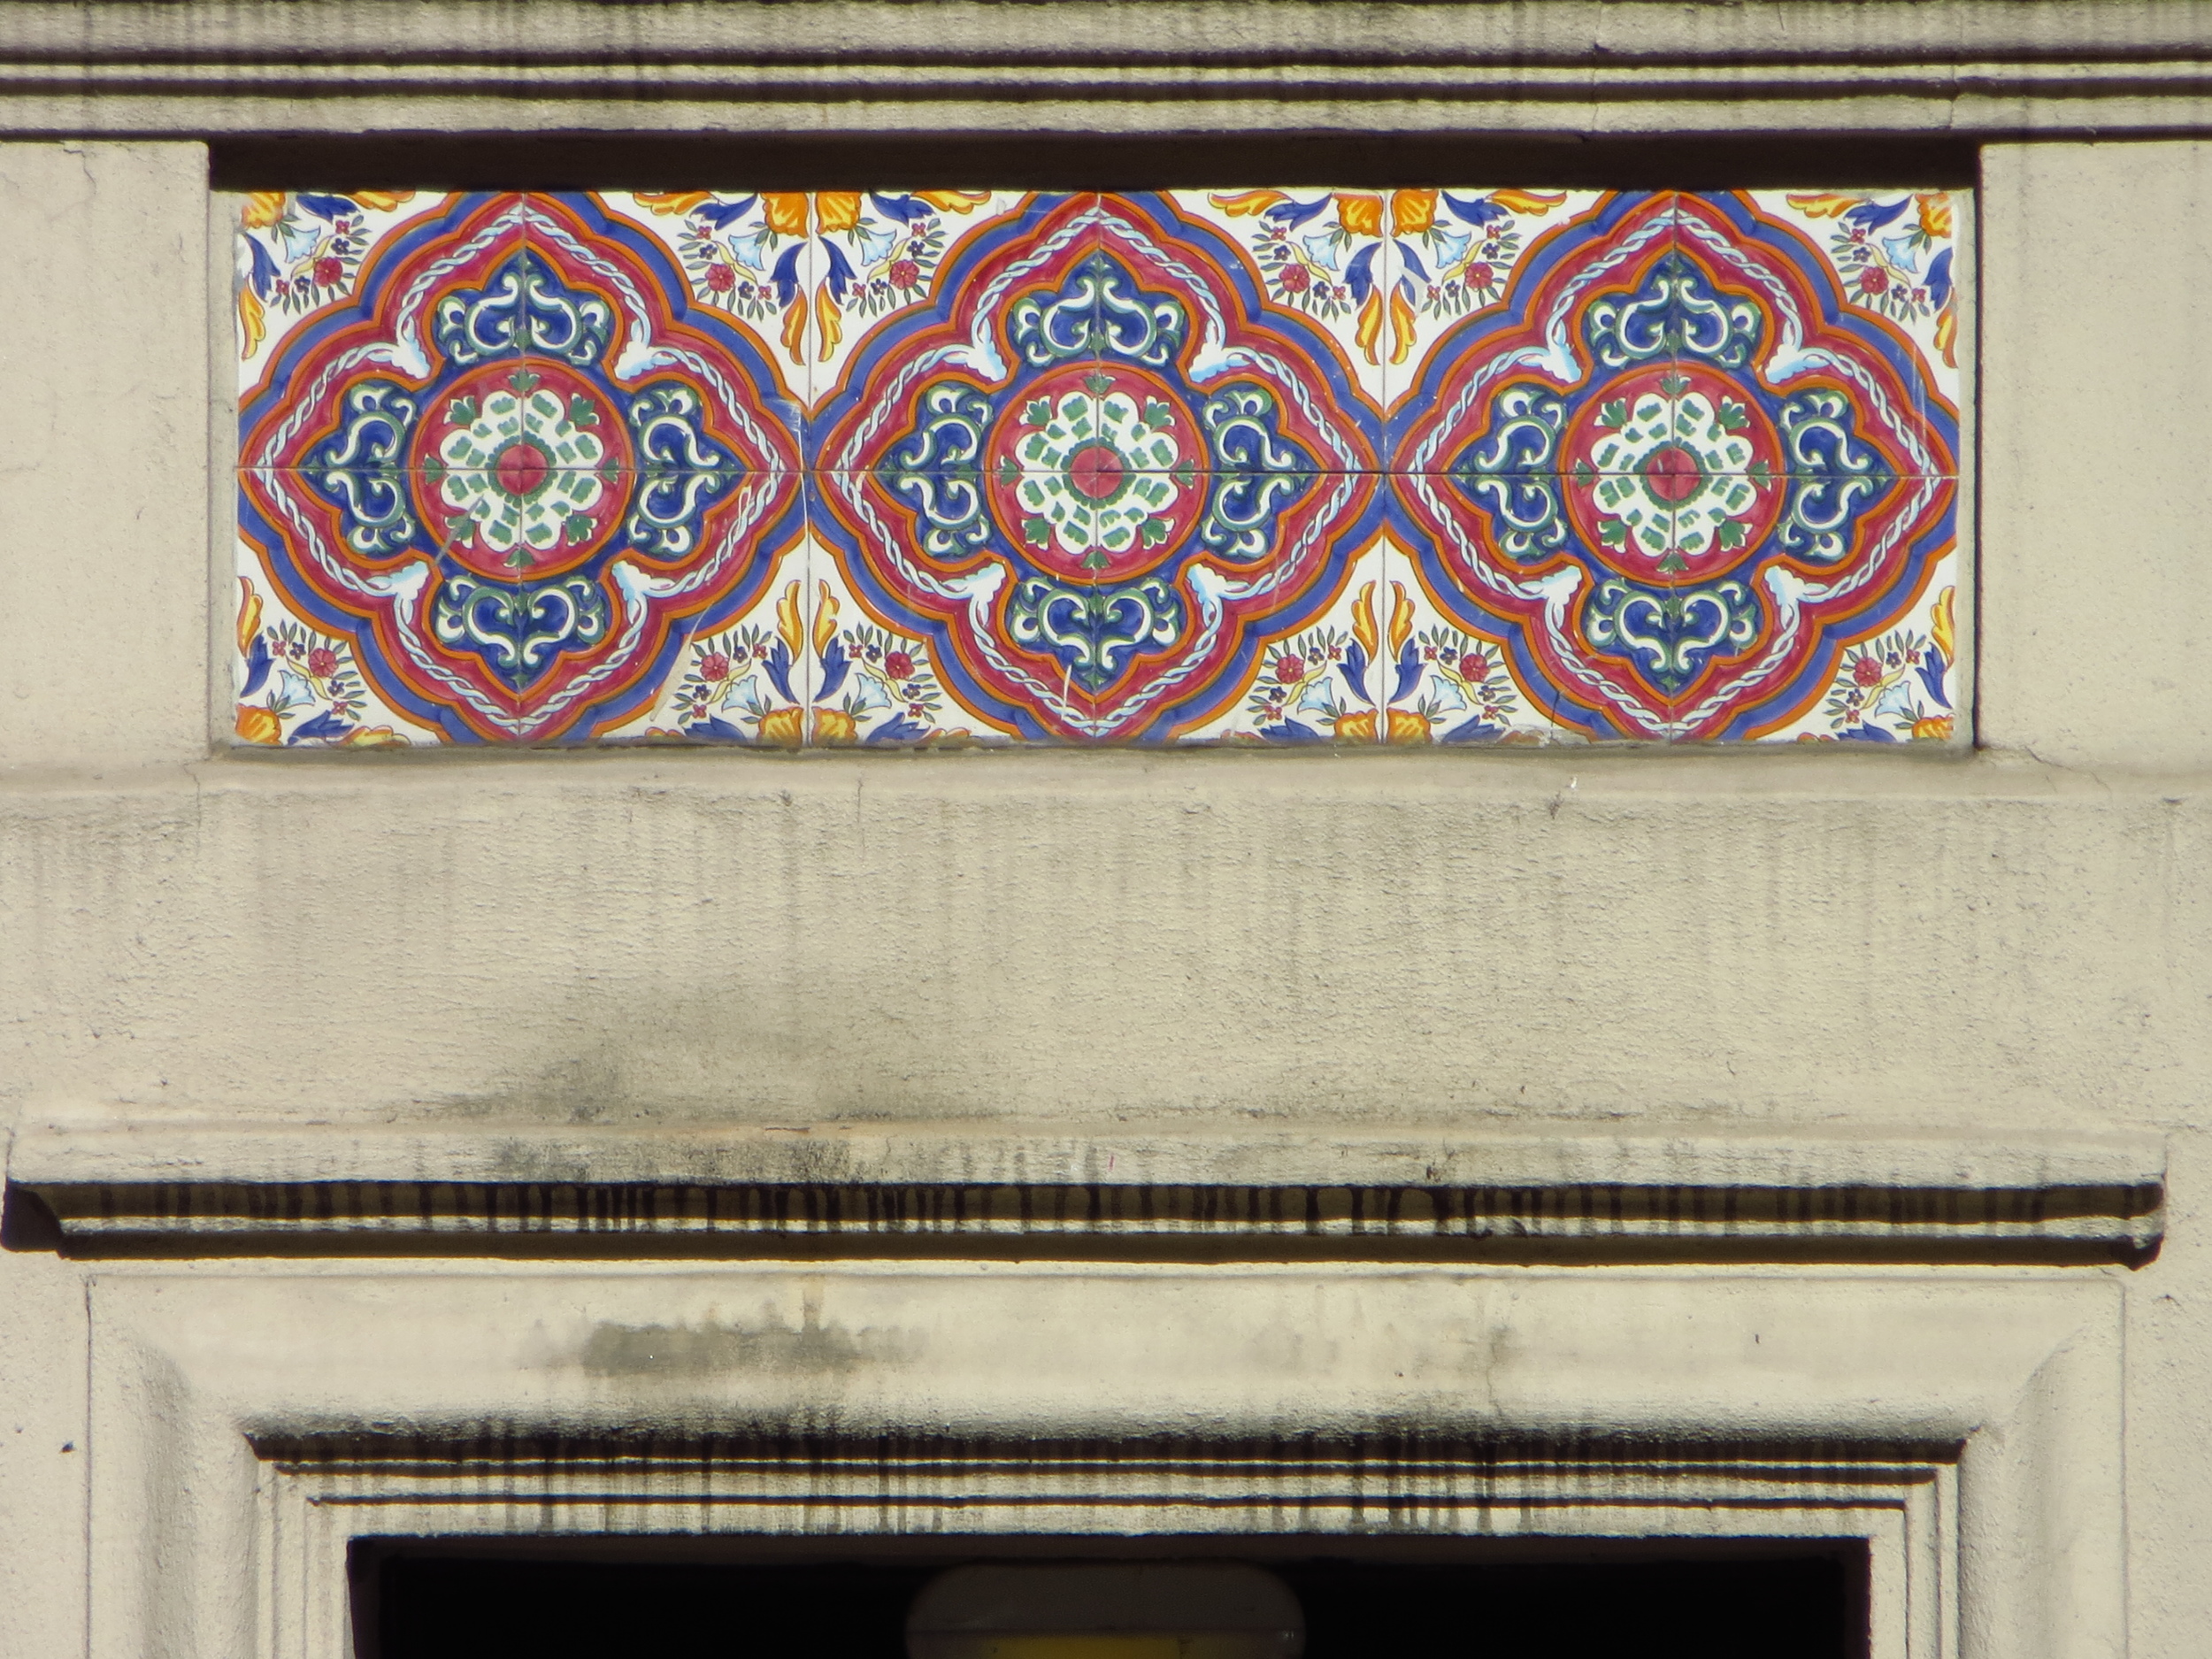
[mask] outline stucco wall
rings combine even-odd
[[[2212,1623],[2212,1463],[2198,1419],[2212,1388],[2212,1264],[2205,1256],[2207,987],[2212,985],[2212,682],[2196,670],[2212,446],[2212,304],[2201,279],[2212,219],[2212,145],[2175,142],[2002,143],[1985,150],[1980,211],[1978,751],[1972,754],[759,757],[723,754],[209,757],[210,447],[230,415],[211,313],[204,152],[193,142],[9,143],[0,163],[0,1123],[399,1120],[451,1125],[897,1122],[1048,1125],[1658,1125],[2150,1130],[2170,1137],[2169,1240],[2160,1258],[2125,1280],[2129,1584],[2134,1652],[2184,1659]],[[86,1606],[86,1266],[31,1250],[0,1258],[0,1654],[79,1652]]]

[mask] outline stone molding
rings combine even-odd
[[[1873,1655],[2035,1658],[2116,1652],[2124,1641],[2120,1295],[2109,1280],[1802,1273],[1713,1279],[1632,1271],[1383,1269],[934,1267],[875,1263],[826,1276],[800,1266],[565,1272],[519,1263],[491,1273],[426,1264],[378,1273],[107,1269],[92,1279],[92,1548],[103,1572],[89,1655],[336,1659],[346,1649],[347,1552],[356,1538],[645,1535],[735,1540],[847,1533],[1364,1535],[1439,1540],[1464,1536],[1855,1538],[1869,1550]]]
[[[568,132],[1233,132],[1918,133],[1942,135],[2170,132],[2203,124],[2212,108],[2212,16],[2198,4],[1950,4],[1847,7],[1787,0],[1716,8],[1650,3],[1335,6],[1307,0],[951,4],[673,4],[643,9],[538,0],[494,8],[373,0],[217,7],[38,0],[11,6],[0,47],[0,132],[148,134]]]
[[[513,1252],[537,1245],[743,1255],[795,1247],[836,1252],[1018,1247],[1025,1252],[1202,1245],[1217,1253],[1611,1257],[1854,1258],[2146,1261],[2163,1233],[2163,1148],[2151,1137],[1971,1137],[1674,1133],[1256,1133],[1242,1137],[1135,1127],[1113,1140],[978,1124],[892,1132],[830,1125],[702,1132],[190,1127],[23,1132],[12,1149],[10,1180],[50,1211],[65,1248],[406,1248]]]

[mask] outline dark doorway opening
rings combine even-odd
[[[1014,1559],[1243,1558],[1278,1574],[1302,1602],[1307,1624],[1305,1659],[1453,1659],[1540,1653],[1548,1659],[1863,1659],[1866,1652],[1865,1550],[1855,1540],[1790,1544],[1749,1540],[1666,1546],[1434,1540],[1390,1541],[1327,1539],[1217,1539],[1041,1540],[908,1540],[927,1552],[872,1548],[865,1558],[828,1559],[822,1540],[787,1559],[666,1559],[667,1549],[696,1554],[704,1545],[645,1540],[567,1540],[548,1554],[510,1540],[363,1542],[355,1553],[357,1650],[364,1659],[552,1659],[653,1652],[726,1659],[904,1659],[903,1624],[911,1600],[936,1574],[957,1564]]]

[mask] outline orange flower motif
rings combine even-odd
[[[1953,223],[1952,207],[1947,194],[1937,192],[1918,195],[1916,198],[1920,229],[1931,238],[1947,238],[1952,234]]]
[[[288,193],[280,191],[251,192],[247,196],[242,213],[242,222],[246,229],[266,229],[283,217]]]
[[[772,710],[762,715],[759,723],[759,740],[764,745],[790,748],[801,747],[803,736],[804,710],[795,705]]]
[[[848,232],[856,228],[860,221],[863,196],[861,192],[819,192],[815,198],[818,229],[824,234]]]
[[[1915,740],[1930,741],[1947,741],[1953,736],[1955,728],[1954,718],[1947,716],[1921,718],[1914,722],[1911,728],[1911,735]]]
[[[1386,742],[1395,745],[1425,744],[1430,739],[1430,721],[1417,711],[1393,709],[1388,713]]]
[[[1415,234],[1426,231],[1433,227],[1439,191],[1432,188],[1399,190],[1392,194],[1392,228],[1394,234]]]
[[[764,193],[762,202],[768,226],[776,234],[797,237],[805,236],[808,229],[808,196],[802,192]]]
[[[1340,741],[1374,742],[1377,731],[1377,714],[1370,710],[1346,714],[1339,718],[1334,724],[1334,737]]]
[[[265,707],[241,704],[237,710],[234,725],[235,733],[246,742],[259,745],[276,745],[281,742],[281,721],[273,711]]]
[[[1351,236],[1380,237],[1383,228],[1383,200],[1379,196],[1339,193],[1335,198],[1339,224]]]

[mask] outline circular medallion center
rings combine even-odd
[[[1643,469],[1647,485],[1655,496],[1671,506],[1689,499],[1697,494],[1703,481],[1703,471],[1694,453],[1680,444],[1666,444],[1654,451],[1645,462]]]
[[[459,375],[428,398],[413,441],[413,476],[423,517],[453,561],[480,576],[501,580],[535,580],[572,568],[591,557],[619,525],[629,503],[634,462],[620,407],[598,381],[560,363],[507,361],[488,364]]]
[[[1126,365],[1078,363],[1040,375],[1009,398],[984,442],[992,517],[1002,533],[1033,567],[1084,585],[1134,576],[1160,564],[1184,541],[1205,507],[1206,481],[1198,473],[1206,449],[1182,396],[1156,377]]]
[[[1090,501],[1108,501],[1119,491],[1127,470],[1118,452],[1107,443],[1098,442],[1079,449],[1071,458],[1068,470],[1071,486],[1080,495]]]
[[[1761,548],[1782,506],[1784,466],[1779,434],[1748,390],[1702,363],[1647,365],[1596,382],[1579,401],[1562,435],[1567,511],[1582,541],[1616,569],[1641,582],[1705,577],[1740,563]]]
[[[494,478],[499,488],[511,496],[527,500],[544,486],[552,469],[550,458],[539,445],[525,438],[510,444],[499,453],[493,468]]]

